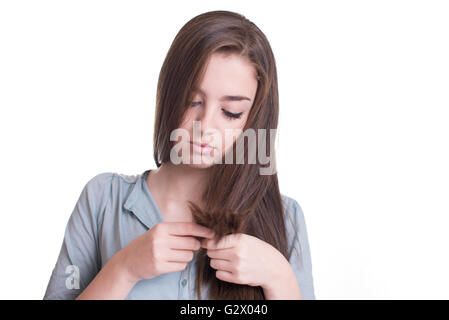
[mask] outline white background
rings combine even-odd
[[[138,174],[155,166],[152,156],[152,139],[157,78],[164,58],[177,32],[191,18],[206,11],[222,9],[241,13],[258,25],[269,39],[277,61],[280,99],[280,116],[277,156],[281,193],[296,198],[305,213],[312,256],[316,299],[448,299],[449,276],[448,235],[449,217],[449,6],[447,1],[174,1],[168,3],[144,1],[0,1],[0,126],[1,146],[0,299],[42,299],[62,242],[65,226],[85,183],[96,174],[109,171],[127,174]]]

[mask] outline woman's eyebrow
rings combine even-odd
[[[251,102],[251,99],[245,96],[237,95],[225,95],[219,100],[222,101],[238,101],[247,100]],[[202,89],[198,88],[194,88],[193,90],[195,93],[195,91],[199,93],[203,96],[207,96],[205,92]]]

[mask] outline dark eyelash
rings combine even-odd
[[[237,113],[232,113],[223,109],[222,110],[223,112],[228,119],[233,120],[241,118],[243,112]],[[193,102],[192,101],[191,106],[195,106],[199,104],[201,104],[201,102]]]
[[[229,112],[223,109],[221,110],[224,112],[225,116],[232,120],[239,119],[241,116],[243,112],[237,113],[237,114]]]

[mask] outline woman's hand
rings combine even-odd
[[[132,282],[136,282],[140,280],[153,278],[161,274],[174,272],[184,270],[188,262],[193,259],[195,251],[200,249],[200,241],[196,238],[213,238],[214,232],[210,229],[192,222],[164,222],[156,225],[132,241],[120,251],[114,257],[125,272],[128,279]]]
[[[210,262],[210,266],[216,270],[216,277],[221,280],[238,284],[246,284],[252,286],[260,286],[265,289],[270,289],[276,287],[276,284],[285,279],[284,274],[291,275],[291,267],[288,261],[276,248],[264,241],[256,237],[241,233],[237,233],[224,236],[217,244],[214,239],[202,239],[201,246],[207,249],[207,255],[211,258]]]

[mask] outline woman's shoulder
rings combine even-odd
[[[114,180],[120,183],[135,183],[139,177],[140,175],[141,174],[131,175],[127,175],[122,173],[114,172],[102,172],[95,175],[88,180],[86,184],[87,185],[91,186],[93,188],[99,188],[104,187],[105,184],[112,183]]]
[[[281,194],[282,202],[283,202],[285,222],[290,234],[293,229],[299,230],[305,228],[305,219],[302,207],[296,199],[290,196],[284,195],[286,194]]]
[[[303,214],[302,208],[298,201],[294,198],[290,196],[284,195],[286,194],[281,194],[281,196],[285,212],[289,215],[293,217],[296,217],[304,215]]]
[[[140,174],[130,175],[125,174],[116,172],[101,172],[88,179],[85,185],[85,188],[94,193],[98,195],[102,193],[111,186],[115,184],[128,185],[135,184],[140,176]]]
[[[130,188],[135,185],[141,175],[139,174],[131,175],[115,172],[102,172],[97,174],[96,174],[88,179],[84,186],[81,199],[88,202],[96,208],[101,211],[111,199],[118,196],[122,197],[124,193],[127,194]]]

